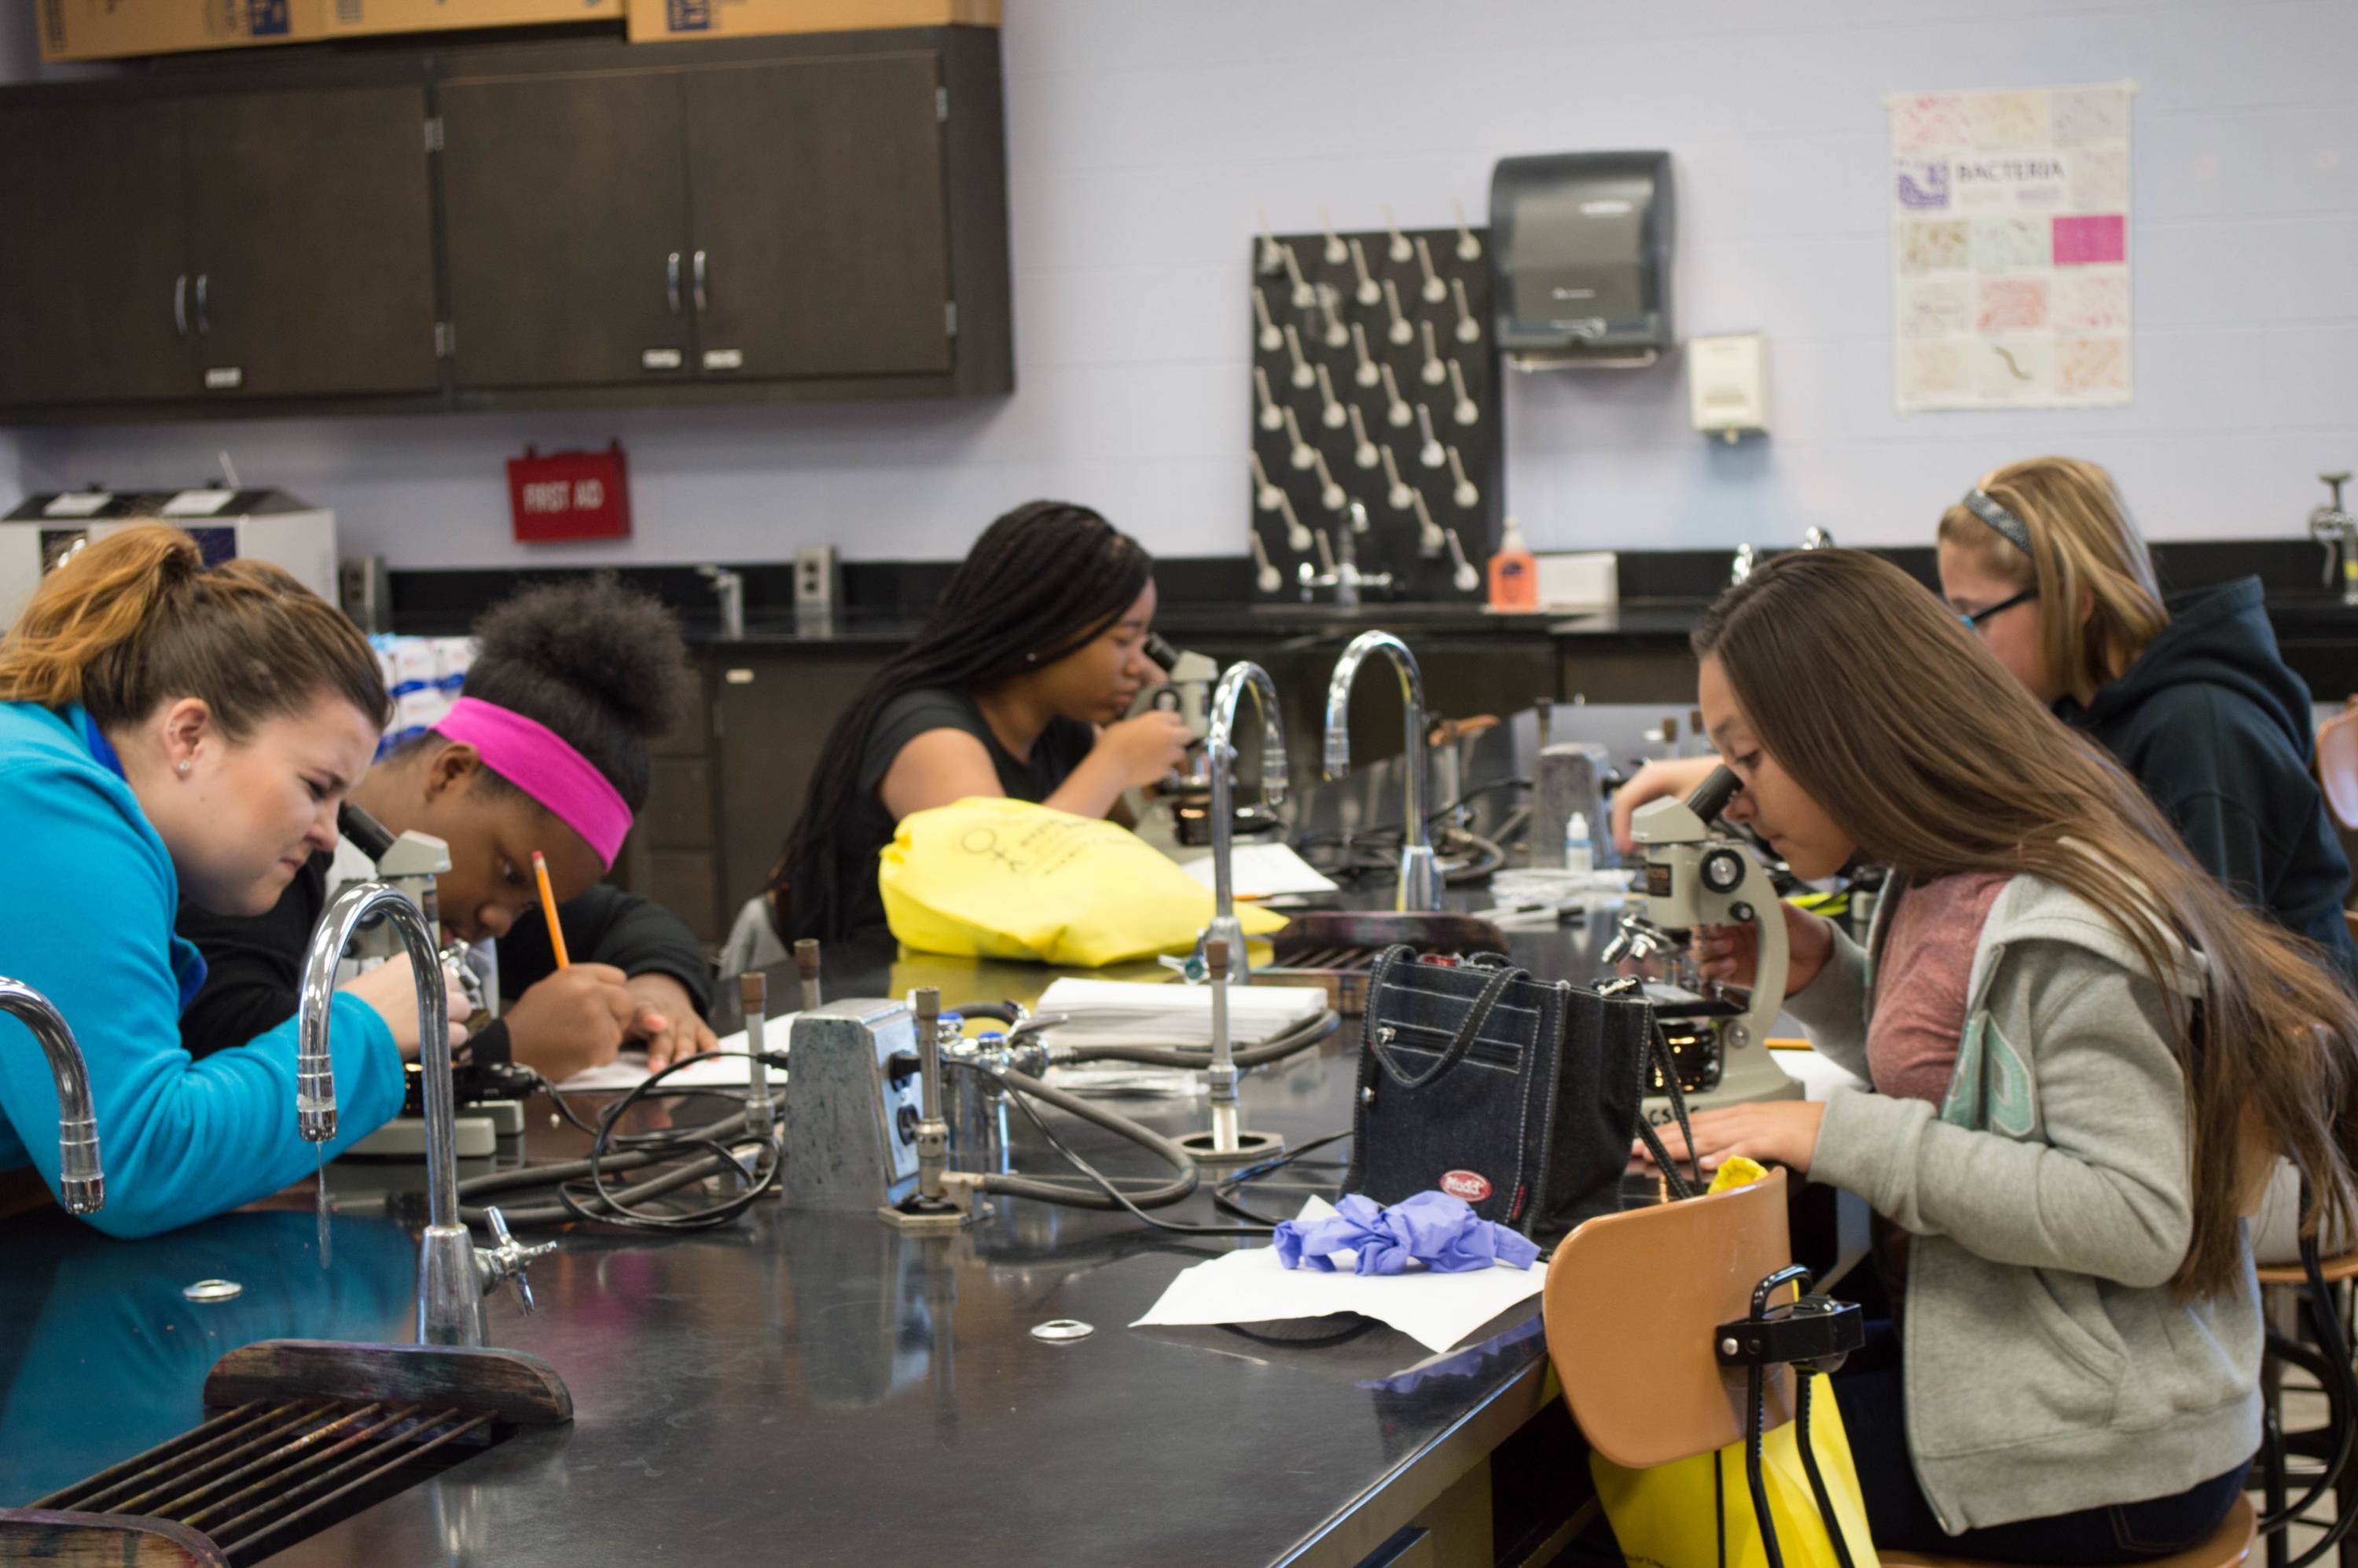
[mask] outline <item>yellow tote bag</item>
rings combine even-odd
[[[1169,859],[1117,824],[1012,799],[970,798],[906,816],[881,857],[879,881],[890,929],[907,946],[936,953],[1096,967],[1188,948],[1213,915],[1213,894]],[[1245,904],[1237,913],[1248,935],[1266,935],[1286,924],[1281,915]]]

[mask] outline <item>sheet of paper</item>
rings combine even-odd
[[[211,516],[218,514],[234,496],[235,492],[222,489],[186,490],[178,493],[163,506],[161,515],[168,517]]]
[[[563,1081],[557,1087],[568,1092],[631,1089],[650,1076],[644,1050],[627,1050],[608,1065],[585,1070]],[[698,1063],[668,1076],[664,1084],[684,1087],[743,1087],[749,1080],[750,1059],[741,1055],[725,1055],[710,1061]],[[767,1019],[765,1025],[765,1041],[773,1051],[783,1049],[788,1042],[793,1013]],[[747,1044],[743,1031],[720,1038],[717,1047],[723,1052],[743,1052]],[[767,1077],[773,1093],[784,1086],[785,1070],[773,1066]]]
[[[1349,1272],[1349,1253],[1336,1254],[1337,1271],[1328,1274],[1308,1268],[1284,1270],[1273,1246],[1239,1250],[1182,1271],[1157,1303],[1130,1326],[1220,1325],[1321,1316],[1347,1311],[1381,1321],[1438,1352],[1450,1350],[1505,1310],[1541,1291],[1546,1267],[1538,1261],[1520,1271],[1499,1266],[1476,1272],[1453,1274],[1417,1271],[1396,1276],[1360,1277]],[[1332,1213],[1332,1206],[1314,1197],[1306,1202],[1299,1217],[1310,1221]]]
[[[1054,1027],[1049,1038],[1057,1044],[1209,1044],[1212,993],[1206,986],[1065,978],[1052,982],[1035,1006],[1035,1012],[1066,1014],[1071,1022]],[[1325,1009],[1325,994],[1320,988],[1256,984],[1228,988],[1231,1043],[1241,1045],[1259,1044]]]
[[[49,517],[84,518],[93,516],[110,503],[114,498],[111,492],[94,491],[62,493],[55,496],[44,505],[43,515]]]
[[[1332,893],[1338,886],[1283,843],[1236,845],[1231,855],[1231,891],[1238,898],[1264,898],[1288,894]],[[1210,854],[1182,863],[1182,869],[1207,889],[1214,884],[1214,866]]]

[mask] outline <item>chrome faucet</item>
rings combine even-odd
[[[740,572],[707,563],[697,568],[699,574],[706,578],[719,601],[721,622],[721,638],[731,641],[741,640],[745,635],[743,579]]]
[[[1404,708],[1406,784],[1401,861],[1394,908],[1404,913],[1440,909],[1441,881],[1426,828],[1428,762],[1424,701],[1420,669],[1413,655],[1401,640],[1388,633],[1370,630],[1349,643],[1335,667],[1328,688],[1324,735],[1324,773],[1330,782],[1348,777],[1351,756],[1347,714],[1352,685],[1361,665],[1369,654],[1380,651],[1390,658],[1399,675]]]
[[[1211,699],[1205,760],[1211,795],[1210,806],[1216,914],[1205,935],[1206,940],[1225,940],[1230,958],[1228,984],[1246,984],[1249,979],[1245,937],[1235,913],[1231,873],[1233,825],[1233,772],[1238,754],[1233,741],[1241,695],[1249,690],[1264,729],[1260,764],[1261,796],[1266,806],[1283,803],[1288,783],[1285,742],[1273,681],[1258,665],[1241,661],[1229,666],[1222,675]]]
[[[1315,573],[1305,559],[1297,568],[1303,601],[1308,603],[1313,588],[1332,587],[1335,590],[1334,604],[1340,609],[1357,609],[1361,603],[1361,589],[1390,589],[1394,579],[1390,572],[1363,573],[1357,568],[1355,536],[1368,527],[1364,504],[1353,500],[1348,506],[1348,524],[1336,532],[1340,550],[1330,544],[1327,530],[1317,530],[1316,537],[1325,570]]]
[[[1742,543],[1736,547],[1731,568],[1730,586],[1739,586],[1747,581],[1755,568],[1757,562],[1757,552],[1750,543]]]
[[[532,1258],[554,1249],[554,1243],[529,1249],[514,1245],[495,1212],[491,1222],[500,1247],[478,1250],[459,1215],[451,1058],[447,1044],[448,1004],[433,917],[392,883],[351,883],[331,902],[311,936],[299,989],[297,1091],[298,1130],[304,1141],[323,1144],[337,1134],[337,1108],[329,1029],[338,964],[360,926],[375,916],[393,923],[412,967],[418,1011],[427,1136],[428,1222],[421,1238],[416,1315],[418,1344],[481,1346],[487,1342],[481,1297],[503,1281],[514,1281],[519,1299],[529,1311],[529,1291],[521,1275]]]
[[[17,980],[0,978],[0,1010],[22,1021],[43,1050],[52,1074],[59,1108],[59,1196],[62,1206],[75,1215],[88,1215],[103,1207],[104,1195],[94,1110],[85,1059],[65,1019],[42,993]]]
[[[1814,525],[1805,530],[1801,549],[1812,550],[1835,547],[1835,542],[1830,531]]]
[[[2320,481],[2329,486],[2331,499],[2329,504],[2313,510],[2309,520],[2310,533],[2326,549],[2325,586],[2331,587],[2338,570],[2342,582],[2342,602],[2346,606],[2358,606],[2358,521],[2342,505],[2342,488],[2353,476],[2347,471],[2320,474]]]

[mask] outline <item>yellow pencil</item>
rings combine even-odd
[[[547,871],[542,852],[534,850],[532,859],[540,898],[546,917],[557,968],[562,969],[569,967],[569,959]]]

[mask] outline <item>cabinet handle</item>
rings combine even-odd
[[[178,336],[184,337],[188,335],[189,325],[187,310],[189,275],[184,272],[177,276],[174,296],[173,310]]]
[[[195,294],[197,329],[200,336],[207,336],[210,332],[210,325],[208,305],[209,285],[209,275],[200,271],[197,276]]]
[[[708,305],[708,267],[707,251],[698,248],[693,254],[693,296],[696,313],[700,316],[706,313]]]
[[[668,254],[666,265],[666,296],[670,313],[677,317],[682,311],[681,274],[682,255],[675,251]]]

